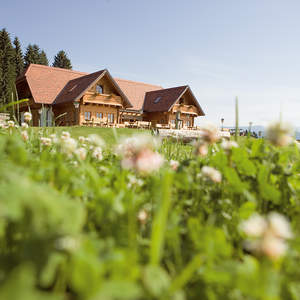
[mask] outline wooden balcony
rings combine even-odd
[[[121,97],[113,94],[107,95],[109,94],[97,94],[92,92],[88,92],[84,95],[83,99],[83,103],[95,104],[108,105],[117,106],[122,107],[122,101]]]
[[[196,107],[193,105],[185,105],[175,104],[173,108],[173,112],[175,112],[180,111],[181,113],[194,115],[198,115],[198,111]]]

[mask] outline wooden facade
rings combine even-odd
[[[37,65],[30,65],[23,75],[16,82],[19,99],[28,98],[28,102],[20,104],[20,113],[30,110],[33,115],[33,126],[50,126],[54,125],[61,126],[88,125],[113,125],[127,122],[146,121],[156,124],[170,125],[174,127],[175,123],[182,127],[194,127],[194,117],[205,115],[188,86],[165,89],[161,88],[157,90],[151,86],[152,91],[148,92],[149,88],[147,84],[125,81],[130,83],[131,94],[126,93],[126,86],[121,88],[106,69],[90,74],[56,68]],[[134,99],[135,107],[131,106],[130,99]],[[148,102],[148,109],[144,109],[144,104]],[[134,91],[134,84],[140,90]],[[138,103],[134,96],[139,95]],[[144,87],[144,100],[142,97]]]
[[[65,114],[65,115],[59,118],[57,123],[62,126],[84,125],[93,124],[115,124],[119,123],[119,112],[121,108],[124,108],[124,101],[112,83],[105,76],[96,83],[91,86],[82,96],[79,100],[79,107],[76,109],[73,102],[69,102],[61,104],[57,104],[53,106],[54,117]],[[97,91],[97,87],[101,87],[101,93]]]

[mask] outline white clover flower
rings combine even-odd
[[[159,140],[156,139],[149,135],[141,134],[137,134],[137,135],[123,139],[118,145],[116,149],[116,153],[123,156],[124,155],[129,155],[133,153],[136,153],[146,148],[154,150],[154,149],[159,147],[160,143]]]
[[[150,173],[159,169],[162,165],[164,161],[161,155],[155,152],[154,150],[158,143],[150,136],[146,135],[136,135],[136,136],[128,138],[118,145],[116,152],[123,157],[121,163],[123,168],[130,169],[134,169],[139,172],[144,173]]]
[[[222,176],[220,172],[214,168],[208,166],[204,166],[203,168],[202,166],[201,172],[204,176],[208,178],[212,181],[216,183],[220,183],[222,180]]]
[[[105,144],[103,140],[99,135],[95,134],[92,134],[87,137],[89,138],[86,138],[86,141],[94,145],[95,146],[104,147]]]
[[[32,114],[29,112],[25,112],[24,115],[24,119],[26,123],[27,121],[27,123],[31,121],[32,119]]]
[[[84,138],[86,137],[80,136],[79,135],[78,139],[80,143],[84,143],[86,139]]]
[[[279,214],[275,212],[271,212],[268,217],[269,225],[270,229],[275,236],[286,239],[289,239],[293,237],[290,227],[290,225],[287,220],[284,216]]]
[[[288,239],[293,236],[288,222],[285,217],[277,213],[273,212],[264,218],[256,214],[251,217],[246,221],[243,222],[240,227],[252,240],[246,240],[246,246],[249,251],[259,254],[263,254],[273,260],[275,260],[283,256],[287,249],[286,239]]]
[[[170,164],[169,162],[171,169],[173,169],[175,171],[178,169],[179,165],[180,165],[178,161],[174,160],[170,160]]]
[[[201,135],[201,139],[206,143],[212,144],[218,141],[220,138],[219,130],[217,126],[211,123],[208,123],[200,127]]]
[[[238,146],[238,145],[235,141],[231,141],[223,140],[221,144],[221,147],[226,151],[231,150],[233,148],[237,148]]]
[[[287,250],[287,245],[285,241],[283,239],[277,238],[272,235],[266,235],[262,240],[260,247],[260,251],[265,255],[274,260],[276,260],[285,255],[285,254]]]
[[[140,223],[145,224],[148,218],[148,215],[146,211],[144,210],[140,210],[138,214],[138,221],[139,219]]]
[[[289,145],[293,140],[292,136],[293,132],[292,127],[287,123],[279,122],[275,122],[270,124],[267,128],[266,134],[266,138],[273,144],[276,146],[280,146],[280,147]]]
[[[207,155],[208,153],[208,148],[207,143],[203,143],[202,141],[197,141],[199,142],[195,143],[195,152],[194,150],[195,155],[198,155],[203,157]]]
[[[134,186],[141,186],[145,183],[144,182],[142,179],[138,179],[135,175],[129,174],[128,176],[129,182],[127,186],[129,187],[127,188],[130,188]]]
[[[28,134],[26,130],[22,131],[21,132],[21,136],[24,141],[27,141],[29,138]]]
[[[53,141],[49,138],[45,137],[42,137],[40,138],[42,145],[47,146],[51,146],[52,142]]]
[[[145,173],[151,173],[157,170],[163,165],[164,161],[164,160],[160,154],[146,149],[139,154],[135,162],[135,167],[138,172]]]
[[[254,214],[247,220],[242,223],[241,226],[242,231],[247,235],[253,237],[261,237],[264,233],[267,227],[267,223],[265,219],[261,216],[257,214]]]
[[[77,147],[77,141],[75,139],[71,138],[66,138],[64,139],[63,139],[61,143],[62,147],[62,151],[66,154],[70,156],[72,154],[73,154]]]
[[[103,158],[102,149],[101,147],[98,147],[94,148],[92,155],[92,157],[93,157],[98,160],[102,160]]]
[[[53,143],[55,144],[59,143],[59,140],[56,134],[50,134],[50,138],[51,138]]]
[[[87,153],[86,149],[81,147],[82,148],[79,148],[75,150],[75,154],[81,159],[79,160],[85,160],[87,155]]]
[[[61,139],[65,140],[63,139],[69,139],[70,137],[70,133],[67,131],[63,131],[61,135]]]
[[[7,121],[8,128],[9,127],[11,128],[15,126],[15,122],[11,120]]]
[[[27,129],[29,127],[27,123],[23,122],[22,121],[21,126],[23,129]]]

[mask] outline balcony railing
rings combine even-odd
[[[182,113],[198,115],[198,111],[196,107],[193,105],[185,105],[175,104],[173,108],[173,112],[177,112],[178,111]]]
[[[110,94],[111,95],[105,94],[99,94],[88,92],[83,98],[83,102],[99,104],[107,104],[111,105],[122,106],[122,102],[121,97],[116,95]]]

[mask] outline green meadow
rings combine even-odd
[[[175,140],[156,142],[149,132],[126,129],[88,128],[31,128],[25,129],[11,127],[0,130],[0,299],[111,300],[170,299],[174,300],[195,299],[262,299],[299,299],[300,274],[298,264],[300,253],[300,176],[300,152],[296,143],[279,147],[266,140],[243,137],[237,143],[214,140],[199,141],[195,145],[185,144]]]

